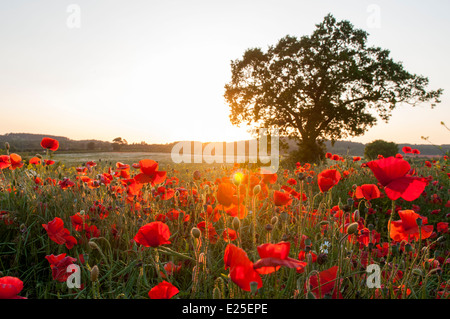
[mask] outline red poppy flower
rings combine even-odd
[[[287,180],[287,183],[291,185],[297,185],[297,180],[292,178],[291,178]]]
[[[2,170],[11,166],[10,157],[7,155],[1,155],[0,158],[0,170]]]
[[[363,184],[365,185],[358,186],[355,191],[355,197],[358,199],[364,198],[367,200],[375,199],[380,197],[380,192],[377,186],[373,184]]]
[[[221,217],[220,211],[223,210],[223,206],[222,205],[218,205],[213,209],[214,208],[210,205],[207,205],[206,212],[204,212],[200,213],[200,217],[204,219],[207,219],[208,221],[217,222]]]
[[[98,226],[93,225],[89,226],[85,224],[85,228],[84,229],[87,239],[94,238],[96,238],[100,236],[100,230],[96,227]]]
[[[40,165],[41,163],[41,159],[37,157],[34,157],[29,160],[29,164],[36,165]]]
[[[421,233],[421,238],[424,239],[430,237],[433,231],[433,225],[427,225],[427,218],[420,215],[411,210],[400,210],[398,213],[401,219],[402,220],[394,221],[388,224],[388,228],[390,231],[390,237],[395,241],[400,242],[403,240],[409,241],[411,239],[418,241],[420,236],[419,227],[417,223],[417,219],[420,218],[422,219]]]
[[[222,235],[223,239],[227,242],[233,241],[237,239],[237,234],[235,230],[228,228],[227,228],[223,231]]]
[[[62,190],[65,190],[71,187],[75,186],[75,183],[70,180],[71,179],[65,178],[63,180],[58,182],[58,184]]]
[[[277,180],[277,174],[275,173],[271,173],[270,171],[263,169],[261,169],[260,173],[262,177],[262,182],[266,184],[274,184]]]
[[[164,244],[168,244],[172,243],[169,240],[171,234],[168,226],[162,222],[156,221],[157,222],[152,222],[141,227],[136,235],[135,235],[134,239],[137,243],[142,245],[146,247],[157,247]]]
[[[47,164],[49,166],[55,164],[55,161],[53,160],[46,160],[44,161],[46,166]]]
[[[410,164],[406,161],[402,159],[391,157],[372,161],[367,163],[368,167],[370,168],[377,179],[385,188],[386,195],[392,200],[396,200],[400,197],[408,201],[412,201],[418,198],[424,190],[428,182],[425,178],[414,177],[409,175],[410,168]]]
[[[419,155],[420,153],[421,152],[417,149],[412,149],[412,154],[416,154]]]
[[[216,231],[216,230],[211,223],[208,223],[208,238],[211,243],[214,244],[216,243],[218,239],[218,235]],[[206,223],[207,222],[203,221],[197,224],[197,228],[199,228],[202,233],[205,233],[206,231]]]
[[[232,184],[228,182],[223,182],[218,185],[217,194],[217,199],[219,203],[225,207],[229,207],[233,203],[233,199],[235,192],[236,194],[236,189],[233,184]]]
[[[318,185],[321,192],[326,192],[337,184],[341,178],[341,176],[339,172],[335,169],[327,169],[318,174]]]
[[[437,225],[437,231],[441,233],[448,233],[449,231],[449,223],[447,222],[438,222]]]
[[[79,213],[74,214],[76,215],[70,216],[70,217],[72,224],[72,225],[76,231],[82,231],[84,228],[84,226],[83,226],[86,222],[87,219],[89,219],[89,215],[83,215]]]
[[[23,282],[18,278],[10,276],[3,276],[5,277],[0,277],[0,299],[27,299],[25,298],[17,295],[22,291],[23,287]]]
[[[412,153],[412,148],[408,146],[404,146],[402,149],[402,150],[405,154]]]
[[[10,160],[11,164],[10,169],[15,170],[16,168],[20,168],[24,166],[22,159],[18,154],[13,153],[11,154],[10,155]]]
[[[58,217],[56,217],[47,224],[41,224],[48,233],[50,239],[60,245],[65,244],[68,249],[71,249],[77,242],[76,237],[71,236],[69,230],[64,227],[64,223],[62,219]]]
[[[262,287],[262,280],[260,276],[253,267],[253,262],[250,261],[246,253],[241,249],[232,244],[228,244],[225,250],[224,257],[225,269],[230,268],[230,277],[232,281],[245,291],[251,291],[250,284],[252,282],[256,282],[258,289]]]
[[[166,278],[165,272],[168,276],[175,274],[173,273],[178,273],[181,269],[181,262],[177,265],[171,261],[168,261],[164,266],[165,273],[162,271],[160,272],[162,277],[165,278]]]
[[[147,183],[151,183],[152,186],[162,183],[166,178],[166,171],[158,171],[159,164],[152,160],[148,159],[144,159],[139,162],[140,168],[141,173],[135,176],[134,179],[138,182],[143,184]]]
[[[50,138],[44,137],[41,142],[41,146],[46,149],[53,151],[56,151],[59,147],[59,143],[57,140]]]
[[[77,259],[66,255],[65,253],[56,256],[52,254],[44,257],[49,261],[51,269],[52,269],[52,274],[53,280],[56,280],[60,282],[64,282],[68,280],[67,279],[71,274],[71,272],[67,272],[67,267],[77,261]]]
[[[260,258],[253,266],[256,271],[260,274],[269,274],[278,270],[282,266],[290,268],[295,268],[300,273],[306,265],[306,262],[304,262],[288,257],[290,248],[290,242],[282,242],[275,244],[268,243],[258,246],[257,248]]]
[[[182,216],[181,220],[184,222],[188,222],[190,218],[190,215],[186,214],[183,210],[177,210],[173,208],[169,210],[165,215],[170,221],[176,221],[180,220],[180,215]]]
[[[353,162],[356,162],[361,160],[361,157],[357,156],[354,156],[353,158]]]
[[[163,281],[156,286],[151,289],[148,294],[150,299],[169,299],[179,293],[179,289],[170,283],[166,281]]]
[[[163,186],[160,186],[157,190],[157,194],[160,195],[162,200],[168,200],[174,197],[175,193],[175,190],[171,188],[167,188]]]
[[[274,191],[274,204],[277,206],[281,206],[290,205],[293,199],[289,193],[287,193],[279,191]]]
[[[309,278],[310,290],[315,296],[317,299],[321,299],[326,295],[331,295],[333,299],[337,298],[341,299],[342,297],[341,293],[337,291],[336,284],[336,280],[338,268],[339,267],[335,266],[330,268],[319,273],[320,276],[314,275]],[[318,289],[320,284],[320,290]]]

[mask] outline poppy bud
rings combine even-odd
[[[198,227],[193,227],[191,230],[191,234],[193,238],[199,238],[201,235],[201,233],[200,229],[196,228]]]
[[[238,217],[234,217],[234,218],[232,222],[232,226],[234,230],[239,230],[240,228],[240,221]]]
[[[96,282],[98,279],[99,273],[99,269],[97,265],[95,265],[91,270],[91,280],[92,282]]]
[[[416,221],[416,222],[419,227],[422,226],[422,219],[421,218],[417,218]]]
[[[397,245],[393,245],[392,248],[392,253],[394,254],[398,254],[399,250],[398,246]]]
[[[369,224],[368,227],[369,231],[373,231],[374,229],[374,225],[373,224]]]
[[[303,181],[305,178],[305,174],[303,172],[299,172],[297,176],[297,178],[301,181]]]
[[[307,183],[311,183],[313,179],[311,176],[308,176],[306,179]]]
[[[36,154],[36,158],[37,156],[41,161],[43,159],[42,155],[38,154]]]
[[[89,241],[88,244],[91,249],[96,249],[100,251],[101,251],[100,247],[94,242],[93,241]]]
[[[328,259],[328,258],[327,254],[323,253],[320,253],[317,258],[317,263],[320,265],[325,264]]]
[[[355,212],[353,214],[353,220],[356,222],[358,222],[360,218],[360,214],[359,210],[355,210]]]
[[[259,184],[257,185],[253,188],[253,193],[255,196],[259,194],[261,190],[261,186]]]
[[[305,246],[311,246],[312,242],[311,243],[311,239],[307,238],[306,240],[305,238],[304,244],[305,242]]]
[[[250,283],[250,289],[252,294],[255,295],[256,295],[258,287],[258,283],[254,281],[253,281],[251,282]]]
[[[409,243],[405,245],[405,251],[408,252],[408,253],[413,251],[412,247]]]
[[[347,227],[347,234],[351,235],[352,234],[356,233],[358,230],[358,223],[355,222],[351,224]]]
[[[266,231],[270,231],[269,232],[273,230],[273,226],[271,224],[267,224],[265,227]]]
[[[347,205],[352,206],[353,206],[354,200],[352,198],[348,198],[347,201]]]
[[[5,148],[8,152],[10,149],[10,144],[7,142],[5,142]]]
[[[25,224],[21,224],[19,229],[21,230],[19,231],[23,233],[27,231],[27,228]]]
[[[276,225],[278,221],[278,217],[277,216],[273,216],[270,223],[273,225]]]
[[[195,171],[194,171],[193,175],[193,179],[195,180],[199,180],[201,177],[201,173],[197,170]]]
[[[222,299],[220,289],[217,287],[216,286],[213,290],[213,299]]]

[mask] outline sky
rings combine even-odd
[[[364,1],[242,0],[204,1],[84,0],[42,0],[30,1],[0,1],[0,133],[34,133],[65,136],[77,140],[93,138],[108,141],[120,136],[129,142],[166,143],[183,140],[194,140],[203,142],[244,140],[251,137],[247,127],[232,126],[229,119],[230,109],[224,98],[224,85],[231,80],[230,61],[241,58],[246,49],[257,47],[265,50],[286,35],[301,37],[312,33],[316,25],[330,12],[338,20],[346,20],[369,33],[368,44],[389,49],[394,60],[402,62],[407,71],[429,77],[429,89],[444,88],[443,101],[432,110],[429,103],[417,106],[401,105],[395,109],[388,124],[381,121],[362,136],[346,140],[368,143],[378,138],[399,143],[424,144],[423,135],[436,144],[449,144],[450,133],[440,122],[450,125],[450,64],[449,59],[450,1]]]

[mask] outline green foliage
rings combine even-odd
[[[359,136],[376,123],[376,117],[368,110],[375,110],[383,120],[388,121],[392,110],[400,103],[414,104],[431,101],[438,104],[442,89],[427,92],[428,78],[407,72],[399,62],[394,62],[389,56],[390,51],[376,47],[367,47],[367,32],[356,28],[348,21],[338,21],[331,15],[327,15],[310,36],[304,36],[299,39],[292,36],[286,36],[265,52],[258,48],[248,49],[241,58],[231,62],[232,77],[230,82],[225,85],[225,98],[231,109],[230,120],[235,126],[244,123],[266,128],[277,126],[281,135],[297,138],[301,143],[306,145],[305,150],[320,150],[312,145],[319,140],[326,139],[333,141],[350,136]],[[319,152],[311,154],[316,160],[323,155]]]
[[[370,160],[376,159],[378,155],[381,155],[385,157],[395,156],[398,152],[399,148],[397,144],[393,142],[389,142],[382,140],[379,139],[372,142],[366,145],[364,153],[364,156],[368,159],[372,159]]]

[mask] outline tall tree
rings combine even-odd
[[[261,128],[278,127],[280,134],[296,138],[299,143],[301,160],[306,161],[314,161],[324,156],[323,140],[328,139],[334,141],[351,136],[359,136],[376,123],[376,113],[383,121],[388,121],[394,108],[400,103],[407,103],[414,106],[418,103],[432,101],[432,107],[438,102],[443,89],[426,91],[429,81],[425,76],[412,74],[404,69],[401,62],[395,62],[389,57],[390,51],[377,47],[367,47],[368,33],[360,29],[355,29],[351,23],[345,20],[339,22],[329,13],[310,36],[304,36],[299,39],[290,35],[283,38],[274,46],[270,46],[265,53],[259,48],[247,49],[242,58],[231,62],[232,75],[231,80],[225,87],[225,98],[231,109],[230,120],[235,126],[244,123]]]

